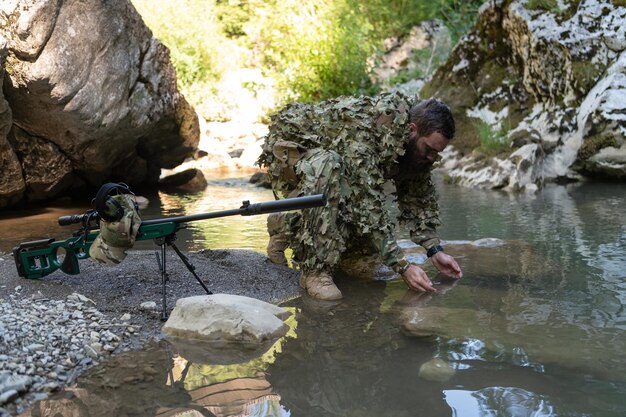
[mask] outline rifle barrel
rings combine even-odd
[[[322,194],[308,196],[289,198],[280,200],[251,204],[247,201],[244,201],[242,206],[238,209],[234,209],[183,216],[179,216],[157,219],[143,220],[141,224],[146,225],[157,224],[169,222],[179,223],[183,223],[230,216],[240,215],[244,216],[270,213],[293,210],[297,210],[324,206],[326,203],[326,197]]]

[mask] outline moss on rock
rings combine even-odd
[[[572,64],[572,72],[573,84],[579,93],[584,93],[589,91],[596,83],[600,79],[600,75],[604,72],[604,67],[599,67],[588,61],[574,61]]]
[[[542,10],[552,12],[556,12],[560,11],[557,0],[527,0],[529,1],[525,4],[525,8],[529,10]]]
[[[598,153],[602,149],[611,146],[616,147],[618,144],[617,139],[611,134],[600,133],[585,139],[581,147],[578,152],[577,157],[578,161],[582,162],[586,161],[594,155]]]

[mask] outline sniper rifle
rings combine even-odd
[[[89,249],[98,235],[100,216],[97,210],[89,210],[83,214],[58,217],[58,223],[62,226],[81,224],[80,228],[68,239],[58,241],[52,238],[21,243],[13,249],[13,253],[18,273],[22,277],[30,279],[39,279],[59,269],[67,274],[75,275],[80,273],[79,261],[89,258]],[[160,248],[160,256],[157,250],[156,255],[162,279],[163,308],[162,319],[166,319],[165,284],[167,280],[166,261],[166,246],[171,246],[182,261],[207,293],[212,294],[195,272],[195,268],[174,243],[177,231],[187,228],[187,223],[204,220],[237,215],[247,216],[294,210],[299,210],[324,206],[327,200],[323,194],[313,195],[252,204],[248,201],[243,201],[241,208],[213,212],[146,220],[142,220],[135,240],[153,240]]]

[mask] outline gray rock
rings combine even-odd
[[[146,302],[141,303],[140,308],[140,309],[149,311],[153,311],[156,310],[156,302],[150,301]]]
[[[247,297],[224,294],[200,296],[179,299],[163,329],[164,333],[169,336],[208,341],[219,341],[231,343],[252,344],[264,343],[268,340],[275,340],[285,335],[288,327],[281,321],[291,313],[281,308],[259,300]]]
[[[9,374],[9,375],[0,376],[0,394],[11,390],[15,390],[19,392],[26,391],[32,383],[32,378],[22,375],[13,375]]]
[[[271,183],[266,172],[256,172],[250,177],[249,182],[252,184],[254,184],[259,187],[271,189]]]
[[[9,402],[14,400],[15,399],[19,396],[19,394],[17,390],[12,389],[4,392],[0,395],[0,405],[2,405]]]
[[[529,9],[529,1],[515,0],[510,2],[486,2],[480,11],[478,21],[471,33],[460,41],[448,60],[420,92],[425,96],[436,96],[448,103],[452,109],[458,126],[464,127],[459,133],[460,143],[455,153],[452,149],[445,153],[443,168],[454,183],[472,187],[504,189],[510,191],[534,191],[546,181],[557,181],[563,179],[581,180],[581,175],[617,179],[626,178],[626,133],[623,116],[626,112],[626,84],[624,28],[626,24],[626,8],[615,2],[596,0],[563,3],[559,12]],[[494,156],[467,148],[478,138],[502,143]]]
[[[3,174],[0,178],[0,208],[12,205],[21,200],[25,189],[25,184],[19,160],[15,152],[8,141],[7,136],[12,126],[13,119],[11,110],[8,103],[5,99],[2,86],[5,73],[4,66],[0,66],[0,164],[3,168]],[[8,51],[6,39],[0,33],[0,62],[4,62]]]
[[[11,69],[4,74],[4,97],[0,94],[0,160],[3,164],[3,177],[0,181],[0,207],[14,204],[25,195],[28,200],[53,197],[85,183],[97,186],[112,176],[131,183],[157,182],[160,168],[172,168],[194,153],[199,140],[198,120],[196,114],[177,89],[175,71],[170,62],[168,50],[151,33],[129,0],[106,4],[93,0],[82,2],[44,1],[34,6],[31,0],[16,0],[3,6],[4,20],[7,24],[0,27],[0,58],[6,56],[8,48],[13,53],[6,59],[6,67]]]
[[[95,305],[95,302],[87,297],[81,294],[77,293],[73,293],[67,297],[67,300],[72,301],[77,301],[83,303],[90,303],[94,305]]]
[[[429,381],[441,382],[445,382],[451,379],[455,374],[455,370],[452,366],[442,359],[436,357],[431,360],[421,365],[419,371],[418,376],[423,379]]]
[[[159,180],[159,187],[165,189],[174,189],[189,192],[196,192],[204,190],[208,184],[206,179],[201,170],[195,168],[191,168],[165,177]]]

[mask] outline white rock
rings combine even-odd
[[[140,309],[148,311],[151,311],[156,310],[156,302],[152,301],[147,301],[149,302],[145,302],[141,303],[140,308]]]
[[[225,294],[215,294],[179,299],[163,329],[165,335],[208,341],[218,341],[232,343],[254,344],[276,339],[285,335],[288,327],[281,321],[291,313],[281,308],[259,300],[247,297]]]
[[[92,303],[93,305],[97,304],[94,301],[83,295],[78,293],[71,293],[67,298],[67,300],[74,301],[78,301],[84,303]]]

